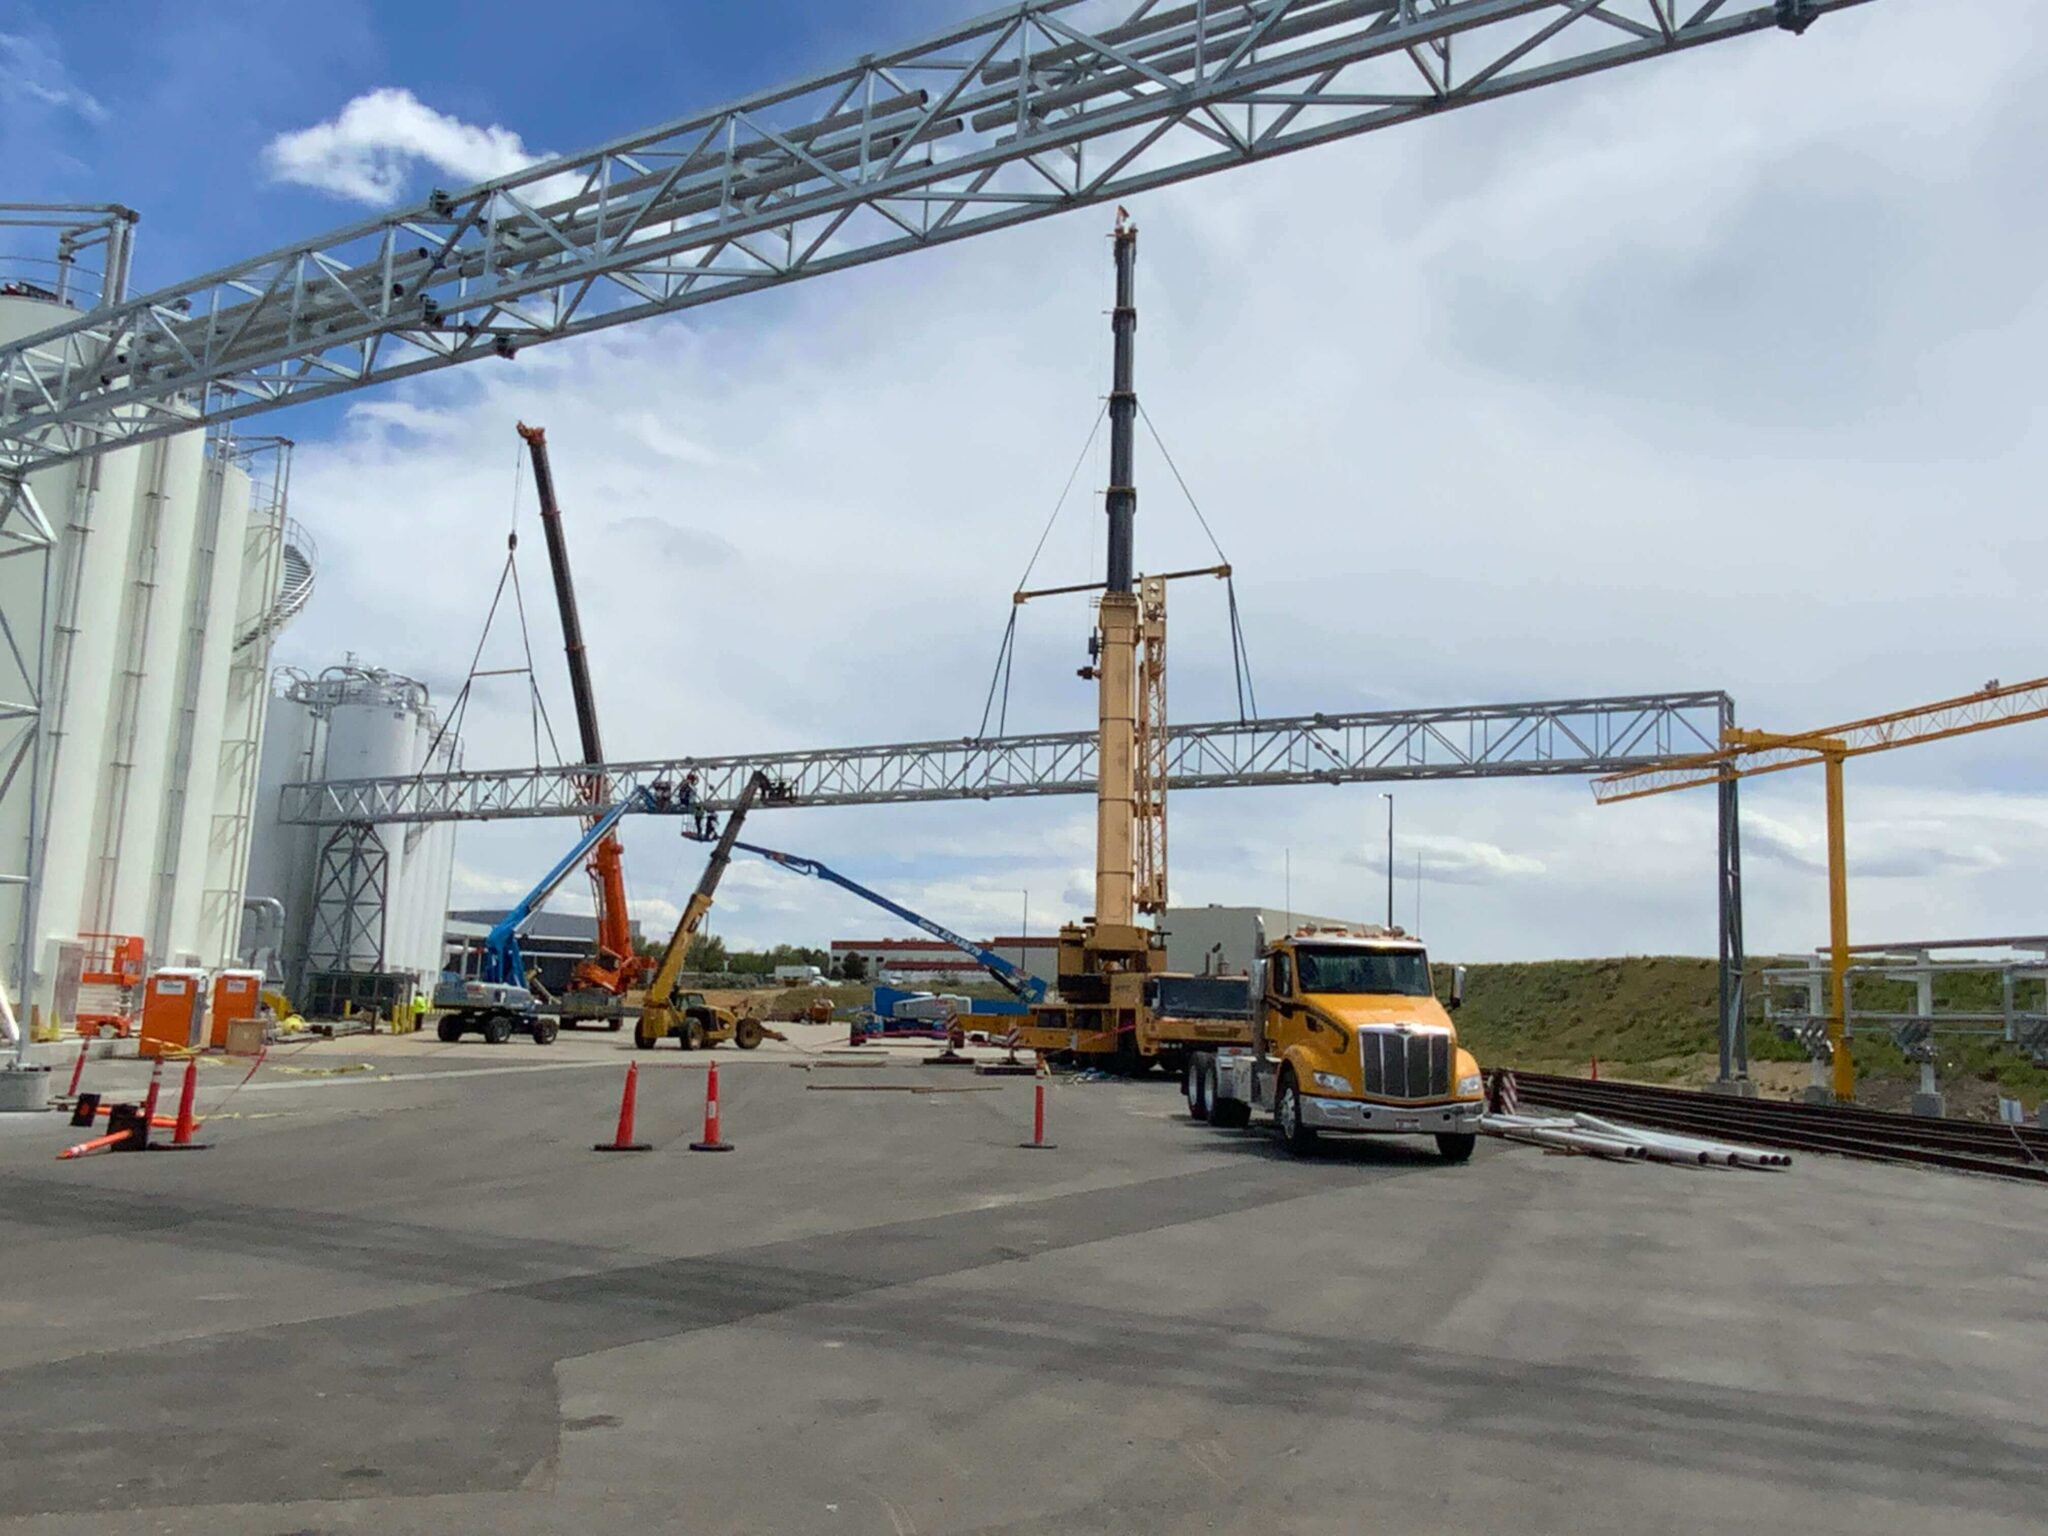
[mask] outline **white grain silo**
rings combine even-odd
[[[265,729],[248,892],[251,908],[244,949],[254,948],[260,931],[277,923],[269,902],[282,904],[282,975],[301,1005],[325,998],[370,1002],[418,983],[430,986],[441,968],[454,839],[453,825],[361,824],[313,828],[281,821],[281,791],[286,783],[407,777],[423,772],[447,772],[460,761],[452,736],[445,736],[423,683],[351,661],[317,675],[282,674]]]
[[[222,801],[246,805],[254,787],[253,732],[245,772],[223,751],[236,673],[266,673],[272,624],[252,634],[249,615],[273,616],[282,562],[269,555],[284,513],[281,497],[252,495],[251,448],[195,430],[36,472],[27,482],[56,539],[47,561],[0,560],[0,594],[16,644],[34,649],[45,680],[35,771],[0,786],[0,857],[17,870],[32,843],[37,878],[28,898],[34,919],[22,954],[14,950],[23,919],[20,888],[0,883],[15,905],[0,915],[0,979],[62,1018],[71,1015],[79,960],[100,933],[140,937],[150,963],[216,965],[233,958],[235,924],[208,921],[228,904],[240,915],[242,868],[211,848]],[[0,276],[0,343],[72,322],[98,292],[70,281],[50,287]],[[76,250],[78,229],[117,230],[125,252],[125,213],[88,209],[94,218],[60,230],[59,251]]]

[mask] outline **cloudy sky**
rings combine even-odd
[[[1723,687],[1748,723],[1801,729],[2035,675],[2048,436],[2037,370],[2048,349],[2048,47],[2028,0],[1974,0],[1967,31],[1935,0],[1876,0],[1793,37],[1771,33],[1188,184],[1141,200],[1139,392],[1233,564],[1263,713]],[[975,728],[1013,587],[1098,413],[1108,374],[1106,210],[1089,212],[264,421],[300,440],[294,503],[322,549],[320,596],[282,642],[279,661],[318,668],[349,652],[452,692],[461,682],[513,526],[537,535],[512,423],[546,424],[570,527],[611,755],[629,758],[958,736]],[[150,287],[405,200],[665,119],[985,9],[987,0],[720,4],[529,5],[353,3],[295,6],[0,1],[0,142],[13,198],[123,201],[142,209],[138,280]],[[1398,797],[1398,911],[1456,959],[1712,950],[1713,803],[1703,794],[1597,810],[1583,782],[1404,787]],[[2048,849],[2038,726],[1856,763],[1850,789],[1853,920],[1864,938],[2042,931],[2035,881]],[[779,813],[756,828],[970,930],[1043,930],[1086,909],[1092,828],[1085,801]],[[1372,916],[1383,901],[1383,801],[1367,787],[1185,794],[1172,807],[1173,896]],[[1752,947],[1803,949],[1825,936],[1818,776],[1752,785],[1743,817]],[[850,898],[761,867],[732,873],[713,925],[739,943],[898,932]],[[1085,607],[1045,604],[1022,618],[1011,727],[1086,726]],[[1235,713],[1222,595],[1203,584],[1175,592],[1172,710],[1183,721]],[[553,824],[464,830],[456,902],[522,890],[569,834]],[[1158,569],[1214,558],[1157,451],[1139,452],[1141,564]],[[1083,581],[1101,561],[1099,443],[1049,537],[1038,577]],[[699,861],[659,825],[628,837],[630,876],[650,927],[670,918]],[[525,705],[505,686],[472,714],[471,762],[531,762]],[[537,536],[523,550],[544,689],[566,742],[568,709]]]

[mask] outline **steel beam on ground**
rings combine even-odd
[[[1761,31],[1803,32],[1817,18],[1856,0],[1282,0],[1159,5],[1158,0],[1024,0],[905,46],[456,192],[435,191],[424,201],[117,304],[0,348],[0,467],[25,468],[527,347],[871,262],[1499,98]]]

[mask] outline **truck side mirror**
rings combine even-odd
[[[1448,1007],[1452,1011],[1457,1011],[1463,1004],[1466,981],[1466,966],[1457,964],[1453,969]]]

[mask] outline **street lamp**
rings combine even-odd
[[[1394,797],[1393,792],[1382,792],[1380,796],[1387,804],[1386,838],[1387,842],[1386,926],[1390,929],[1394,926]]]

